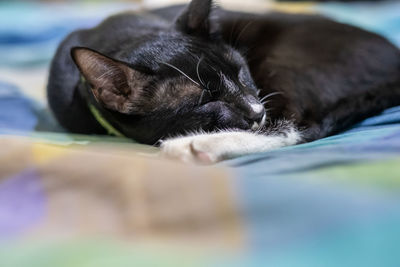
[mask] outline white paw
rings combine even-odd
[[[177,159],[186,162],[193,162],[207,164],[212,164],[227,159],[258,152],[263,152],[289,145],[295,144],[301,140],[301,138],[297,130],[290,127],[286,134],[274,135],[262,135],[255,133],[240,131],[231,131],[212,133],[207,133],[170,139],[163,142],[161,146],[161,154],[167,157]]]
[[[211,138],[207,136],[186,136],[188,137],[177,138],[164,141],[161,146],[161,154],[167,157],[180,160],[184,162],[200,163],[205,164],[210,164],[215,163],[223,159],[222,158],[219,152],[219,146],[215,144],[217,138]]]

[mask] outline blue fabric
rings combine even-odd
[[[134,4],[125,4],[119,3],[105,5],[69,4],[52,4],[26,3],[0,2],[0,67],[24,67],[24,68],[46,64],[50,61],[58,45],[63,38],[72,31],[78,28],[87,28],[92,27],[99,23],[105,17],[110,14],[136,7]]]
[[[20,93],[19,94],[18,88],[12,85],[0,81],[0,129],[12,130],[27,131],[33,131],[38,121],[35,105],[33,101],[27,98]]]
[[[399,14],[400,10],[400,2],[396,1],[384,1],[382,2],[366,2],[346,4],[340,3],[329,3],[318,5],[315,8],[317,12],[342,22],[352,24],[373,32],[383,35],[397,45],[400,46],[400,18]]]
[[[400,239],[400,106],[385,110],[382,114],[366,119],[343,133],[309,143],[251,155],[220,163],[231,169],[235,175],[231,182],[238,196],[237,204],[242,212],[241,217],[244,227],[249,233],[246,251],[231,260],[225,261],[215,266],[398,266],[400,259],[397,250]],[[51,7],[37,4],[4,4],[0,5],[0,67],[17,68],[47,65],[57,45],[68,32],[78,27],[87,27],[95,25],[107,14],[123,8],[109,6],[59,5],[60,11],[56,12]],[[314,6],[316,11],[331,17],[382,34],[400,46],[400,2],[388,2],[381,5],[368,3],[346,5],[342,4],[323,4]],[[0,81],[0,133],[33,133],[41,119],[38,105],[19,93],[15,86]],[[5,199],[10,198],[4,193]]]

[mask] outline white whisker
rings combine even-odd
[[[272,93],[271,93],[265,96],[260,99],[261,102],[265,100],[270,97],[271,97],[275,95],[283,94],[283,92],[274,92]]]
[[[200,76],[199,71],[199,67],[201,62],[203,58],[203,56],[201,56],[198,61],[196,68],[197,75],[200,82],[204,87],[204,83]]]
[[[205,91],[203,89],[198,103],[199,107],[200,106],[202,102],[204,94]]]
[[[170,67],[176,70],[186,77],[187,78],[198,86],[201,87],[200,84],[195,81],[191,78],[185,73],[181,70],[173,65],[165,62],[160,62],[160,63]]]

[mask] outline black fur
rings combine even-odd
[[[105,130],[97,122],[87,108],[87,102],[92,103],[122,133],[142,143],[153,144],[162,138],[200,129],[207,131],[230,128],[249,130],[253,123],[260,121],[264,112],[255,113],[250,104],[258,104],[264,96],[274,93],[265,104],[269,123],[264,128],[265,133],[280,119],[290,120],[303,131],[304,141],[310,141],[330,135],[347,128],[362,119],[378,113],[388,107],[400,104],[400,51],[382,37],[345,24],[341,24],[319,16],[272,13],[260,15],[227,11],[212,7],[211,1],[193,0],[188,7],[178,6],[141,13],[126,13],[111,17],[94,29],[82,30],[70,34],[60,46],[52,63],[48,87],[48,99],[55,116],[64,127],[73,132],[82,133],[104,134]],[[80,73],[87,79],[87,84],[80,82]],[[113,71],[106,72],[107,67]]]

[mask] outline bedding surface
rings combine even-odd
[[[346,132],[313,142],[233,159],[211,167],[197,167],[156,159],[156,149],[132,143],[126,139],[112,137],[72,135],[64,132],[47,109],[44,91],[49,61],[61,39],[73,29],[94,26],[109,14],[122,10],[139,8],[138,4],[42,4],[1,2],[0,8],[0,266],[307,266],[399,266],[400,218],[400,106],[387,109],[380,115],[366,119]],[[387,1],[382,3],[275,5],[278,10],[318,13],[380,33],[400,47],[400,3]]]

